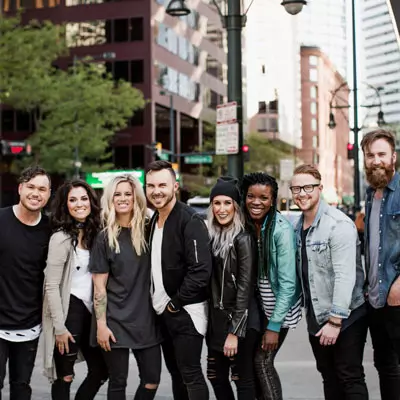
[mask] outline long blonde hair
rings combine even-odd
[[[140,255],[146,251],[147,247],[145,239],[145,226],[147,209],[146,204],[146,200],[143,189],[137,178],[130,174],[125,174],[114,177],[106,186],[101,201],[101,219],[104,231],[107,233],[108,242],[111,249],[118,253],[120,252],[120,247],[118,241],[118,237],[121,231],[121,227],[118,223],[113,201],[118,183],[127,182],[132,186],[133,195],[134,199],[132,217],[130,223],[132,244],[137,254]]]

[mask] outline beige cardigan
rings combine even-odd
[[[71,281],[74,261],[73,252],[74,252],[71,237],[64,232],[58,231],[51,236],[49,246],[47,261],[47,265],[45,271],[43,312],[42,325],[43,332],[44,370],[44,374],[52,381],[57,378],[53,357],[55,345],[55,334],[64,334],[67,330],[65,323],[68,313],[71,288]]]

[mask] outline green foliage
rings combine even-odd
[[[29,139],[32,149],[32,155],[16,162],[12,169],[17,170],[33,162],[38,163],[50,172],[71,174],[74,169],[75,151],[77,148],[82,169],[86,172],[108,169],[112,166],[103,161],[109,157],[107,150],[116,131],[124,129],[135,111],[144,108],[145,102],[142,92],[132,87],[130,83],[124,81],[114,82],[112,76],[107,74],[103,65],[91,62],[90,58],[77,62],[68,71],[56,69],[53,64],[58,57],[64,55],[66,47],[62,29],[49,23],[40,25],[32,23],[26,27],[18,26],[19,18],[9,19],[0,16],[0,30],[7,38],[0,37],[0,62],[1,90],[3,102],[15,108],[33,114],[36,131]],[[21,54],[14,45],[14,41],[21,44],[29,62],[25,63]],[[13,68],[20,61],[21,67]],[[7,60],[2,62],[4,54]]]
[[[244,164],[245,173],[259,171],[264,171],[274,176],[279,179],[280,160],[293,158],[293,146],[279,140],[273,140],[267,139],[258,133],[250,133],[245,138],[245,142],[249,147],[250,160]],[[198,168],[197,174],[200,175],[201,179],[186,179],[185,184],[193,195],[208,196],[211,188],[218,177],[227,174],[227,156],[213,156],[213,163],[209,165],[203,165]],[[215,126],[210,125],[206,125],[203,134],[204,139],[202,148],[196,148],[196,152],[207,152],[215,150]]]

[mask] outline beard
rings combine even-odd
[[[151,198],[149,199],[153,206],[157,209],[162,209],[168,205],[175,197],[175,193],[173,192],[171,193],[166,193],[165,195],[161,196],[151,196]]]
[[[392,162],[389,164],[384,164],[380,166],[376,167],[369,167],[365,166],[366,178],[372,188],[377,189],[382,189],[386,187],[392,179],[394,172],[394,163]]]

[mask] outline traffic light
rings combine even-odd
[[[1,140],[0,143],[1,150],[1,154],[4,156],[17,156],[30,155],[31,153],[31,146],[25,141],[19,141]]]
[[[248,144],[247,146],[246,144],[242,146],[243,161],[246,162],[250,161],[250,154],[249,149],[250,151]]]
[[[151,148],[154,156],[155,156],[156,160],[160,159],[162,152],[162,143],[160,142],[154,142],[151,144]]]
[[[347,146],[347,155],[348,153],[347,158],[350,159],[354,159],[354,144],[350,143],[348,143]]]

